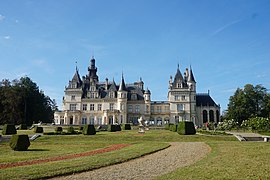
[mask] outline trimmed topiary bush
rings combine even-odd
[[[34,129],[34,133],[43,133],[43,127],[41,127],[35,126]]]
[[[80,126],[79,129],[79,131],[83,131],[84,127],[85,126]]]
[[[61,127],[56,127],[55,130],[56,135],[57,134],[61,134],[61,133],[63,130],[63,128]]]
[[[115,125],[116,127],[116,131],[121,131],[122,129],[121,130],[121,125]]]
[[[183,121],[179,123],[178,126],[177,130],[178,134],[183,135],[191,135],[196,134],[196,130],[195,129],[194,124],[193,122]]]
[[[172,125],[171,126],[171,131],[173,132],[177,132],[177,129],[178,125],[174,124]]]
[[[74,130],[73,126],[69,126],[67,130],[67,133],[72,134],[76,134],[75,130]]]
[[[30,143],[28,135],[13,135],[11,139],[9,144],[12,149],[16,151],[26,151],[30,145]]]
[[[17,129],[16,131],[15,125],[9,124],[5,124],[3,128],[2,133],[4,135],[8,135],[17,134]]]
[[[96,130],[94,126],[95,125],[85,125],[82,132],[84,135],[95,135],[96,134]]]
[[[19,128],[19,130],[27,130],[27,125],[25,124],[21,124]]]
[[[129,124],[122,124],[122,129],[125,130],[131,130],[131,125]]]
[[[116,132],[117,130],[117,129],[116,125],[110,124],[109,123],[107,131],[110,132]]]

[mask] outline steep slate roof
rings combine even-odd
[[[188,78],[188,82],[196,82],[191,68],[190,66],[190,73]]]
[[[119,87],[119,91],[127,91],[127,89],[125,85],[123,74],[122,75],[122,79]]]
[[[76,71],[72,79],[73,82],[76,82],[80,84],[82,83],[80,76],[78,72],[78,70],[76,66]]]
[[[113,81],[110,87],[109,86],[109,90],[113,91],[117,91],[117,87],[115,82],[113,78]]]
[[[214,101],[209,94],[197,94],[196,97],[196,106],[202,106],[200,105],[205,106],[218,106]]]

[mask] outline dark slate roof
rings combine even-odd
[[[136,94],[137,96],[137,100],[144,100],[143,93],[141,89],[139,87],[135,86],[127,86],[128,95],[127,96],[128,100],[131,100],[131,96],[132,94]]]
[[[217,106],[217,105],[214,101],[209,94],[197,94],[196,97],[196,106]]]
[[[77,68],[76,67],[76,71],[72,79],[73,82],[76,82],[80,84],[82,83],[79,73]]]
[[[122,76],[122,80],[119,87],[119,91],[127,91],[126,85],[125,84],[123,74]]]
[[[115,82],[114,79],[110,87],[109,88],[110,91],[117,91],[117,87]]]
[[[196,82],[191,68],[190,66],[190,73],[188,78],[188,82]]]

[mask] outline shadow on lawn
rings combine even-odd
[[[51,151],[48,149],[29,149],[26,151]]]

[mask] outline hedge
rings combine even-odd
[[[122,129],[125,130],[131,130],[131,125],[129,124],[122,124]]]
[[[2,131],[2,134],[5,135],[17,134],[17,129],[16,131],[15,125],[11,124],[5,124]]]
[[[35,126],[34,129],[34,133],[43,133],[43,127],[41,127]]]
[[[30,143],[28,135],[13,135],[11,139],[9,144],[12,149],[16,151],[26,151],[30,145]]]
[[[170,126],[174,124],[169,123],[165,125],[165,130],[170,130]]]
[[[173,132],[177,132],[178,125],[174,124],[170,126],[170,130]]]
[[[112,132],[121,131],[121,126],[120,125],[116,125],[110,124],[109,126],[108,124],[108,128],[107,131]]]
[[[196,134],[196,130],[195,129],[194,124],[193,122],[183,121],[178,124],[177,133],[181,135],[189,135]]]
[[[89,125],[85,125],[82,132],[84,135],[95,135],[96,134],[96,130],[94,126],[95,125],[91,125],[87,124]]]

